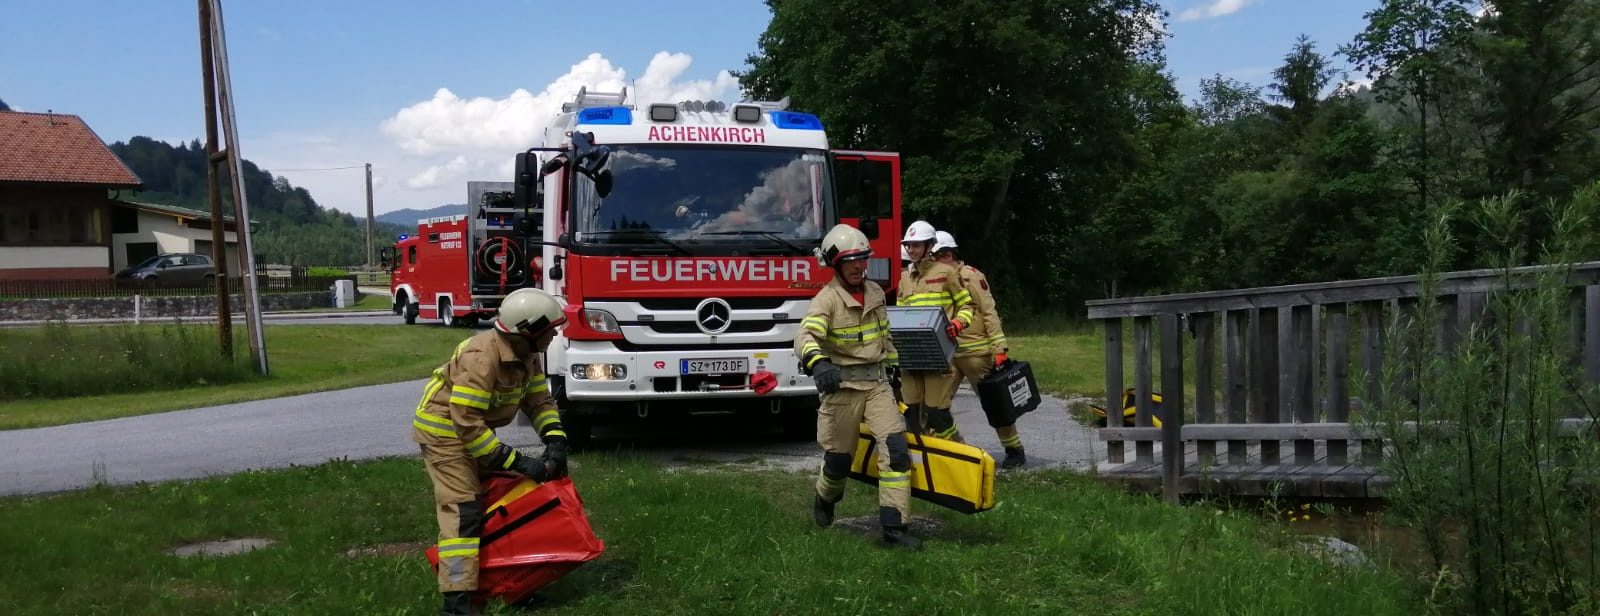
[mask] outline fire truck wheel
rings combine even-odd
[[[449,327],[453,327],[457,325],[458,321],[453,314],[450,300],[447,298],[439,298],[437,306],[437,310],[439,318],[444,326]]]
[[[399,315],[403,314],[408,304],[407,294],[402,291],[395,294],[392,303],[391,309],[393,314]]]
[[[417,318],[419,314],[419,308],[418,304],[412,303],[407,303],[404,309],[404,322],[409,325],[415,324]]]
[[[791,402],[786,399],[785,405],[778,417],[783,437],[792,440],[810,440],[816,438],[817,414],[818,404],[814,402],[808,404],[795,399]]]

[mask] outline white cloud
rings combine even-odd
[[[1179,14],[1178,20],[1183,22],[1222,17],[1236,12],[1255,2],[1257,0],[1213,0],[1203,5],[1186,9]]]
[[[433,165],[407,179],[405,183],[408,188],[416,189],[431,188],[459,179],[467,169],[469,164],[465,156],[458,155],[447,163],[443,165]]]
[[[685,79],[693,65],[689,54],[658,52],[636,76],[597,53],[588,55],[539,90],[519,89],[499,97],[461,96],[471,84],[451,84],[435,89],[431,96],[403,105],[375,126],[301,127],[298,132],[272,133],[246,143],[246,156],[268,169],[316,169],[372,163],[374,208],[379,213],[405,208],[425,209],[448,203],[465,202],[467,180],[508,180],[513,172],[515,152],[542,141],[545,125],[558,114],[562,103],[569,102],[581,86],[593,91],[615,91],[628,86],[630,104],[642,106],[652,102],[692,99],[738,100],[738,81],[727,71],[717,71],[708,79]],[[320,204],[362,216],[365,212],[364,172],[357,170],[282,173],[296,185],[309,189]]]

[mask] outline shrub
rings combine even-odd
[[[154,326],[123,325],[111,326],[71,326],[55,322],[42,328],[0,330],[0,400],[30,398],[61,398],[177,388],[244,381],[255,377],[245,353],[236,353],[243,341],[237,341],[235,358],[222,357],[214,331],[210,327],[178,325]]]

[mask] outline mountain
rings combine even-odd
[[[464,204],[446,204],[440,206],[423,210],[407,208],[376,215],[375,222],[405,226],[414,231],[418,220],[430,218],[463,214],[467,211]]]
[[[296,265],[347,266],[365,264],[365,219],[319,205],[306,189],[294,186],[284,177],[275,177],[249,160],[242,160],[243,186],[251,209],[250,216],[257,224],[253,239],[257,262]],[[208,209],[206,154],[199,140],[175,146],[148,137],[136,136],[126,142],[114,142],[109,148],[144,181],[144,189],[130,199],[169,204],[204,210]],[[374,242],[380,247],[399,234],[409,232],[405,226],[380,223],[374,229]],[[225,207],[232,208],[232,201],[225,174],[222,179]],[[408,227],[414,233],[414,223]]]

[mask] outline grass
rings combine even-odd
[[[222,386],[210,385],[163,390],[60,398],[21,398],[4,400],[0,407],[0,429],[31,428],[129,416],[424,378],[444,359],[455,343],[472,333],[468,330],[434,327],[269,325],[266,330],[271,376]],[[45,336],[46,328],[0,329],[0,336]],[[60,368],[72,379],[92,374],[92,363],[81,367]],[[243,340],[243,331],[236,328],[236,353],[241,357],[248,356],[248,345]],[[89,337],[114,328],[79,326],[72,328]],[[18,360],[11,345],[7,343],[0,364],[9,365]],[[202,338],[213,330],[206,326],[183,326]]]
[[[219,385],[247,380],[254,375],[244,361],[220,361],[215,334],[195,327],[171,326],[121,326],[81,328],[55,323],[43,327],[20,330],[0,330],[0,348],[4,349],[6,359],[0,362],[0,400],[75,396],[168,389],[194,385]]]
[[[659,464],[615,453],[578,456],[574,471],[592,522],[607,545],[606,554],[540,592],[530,612],[497,606],[490,613],[591,614],[648,613],[792,614],[796,613],[1125,614],[1401,614],[1413,610],[1411,588],[1384,569],[1337,569],[1304,556],[1284,529],[1241,514],[1196,507],[1173,508],[1065,473],[1041,472],[1002,478],[1000,508],[969,517],[914,503],[915,511],[943,522],[920,553],[893,552],[850,530],[816,528],[809,522],[810,476],[779,472],[738,472],[719,467],[663,469]],[[365,464],[341,463],[191,482],[95,489],[61,495],[0,500],[0,518],[7,520],[0,551],[22,557],[0,560],[0,602],[16,613],[40,614],[429,614],[438,609],[432,573],[416,546],[351,557],[346,551],[388,544],[432,542],[436,529],[429,488],[417,459],[389,459]],[[165,551],[188,542],[240,537],[270,537],[280,544],[240,556],[183,560]],[[863,484],[851,482],[840,516],[875,515],[875,499]]]

